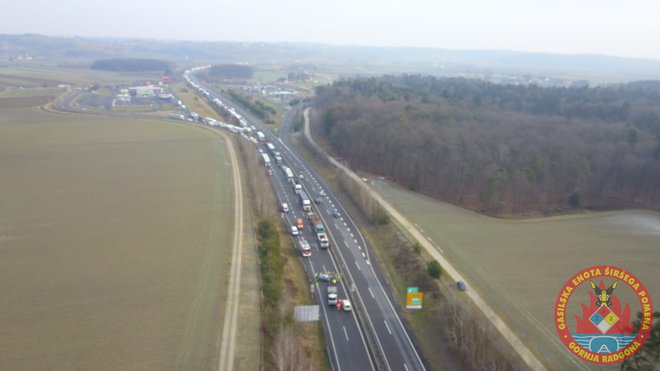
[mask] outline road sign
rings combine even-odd
[[[418,293],[408,293],[407,296],[406,308],[411,309],[422,309],[423,297],[423,293],[416,292]]]
[[[418,293],[418,288],[416,287],[408,287],[407,289],[407,293],[409,294],[414,293]]]
[[[300,322],[305,322],[318,321],[320,317],[319,305],[310,305],[306,306],[294,306],[294,320]]]

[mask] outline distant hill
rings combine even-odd
[[[523,74],[539,74],[549,76],[568,76],[575,79],[582,77],[605,81],[623,81],[649,79],[660,79],[660,61],[585,54],[570,55],[493,50],[460,50],[402,47],[394,48],[358,46],[335,46],[319,44],[301,43],[192,42],[133,39],[70,37],[55,37],[31,34],[18,35],[0,35],[0,59],[9,59],[25,52],[39,59],[89,61],[110,58],[147,58],[189,63],[194,62],[267,64],[283,64],[300,63],[340,66],[346,71],[359,70],[364,74],[397,73],[420,73],[440,75],[506,73]]]
[[[151,71],[165,71],[170,69],[171,64],[165,61],[152,59],[134,59],[127,58],[123,59],[103,59],[94,61],[91,66],[92,69],[112,71],[138,72]]]

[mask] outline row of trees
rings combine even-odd
[[[259,223],[257,229],[259,255],[263,297],[262,326],[267,343],[265,349],[269,348],[268,344],[273,344],[280,327],[281,319],[280,307],[283,290],[283,270],[284,262],[281,254],[280,235],[275,223],[269,220],[264,220]]]
[[[318,88],[313,121],[316,134],[323,136],[335,152],[355,168],[386,176],[411,189],[451,202],[492,214],[552,212],[571,207],[605,208],[628,207],[660,208],[660,108],[653,105],[660,97],[660,84],[649,82],[635,83],[606,88],[541,88],[534,86],[497,85],[476,80],[408,76],[389,77],[341,81],[327,87]]]
[[[258,100],[256,100],[249,96],[244,95],[234,90],[228,89],[227,93],[233,100],[246,108],[253,114],[263,121],[270,124],[274,123],[273,119],[271,118],[271,114],[276,114],[276,111],[271,107]]]

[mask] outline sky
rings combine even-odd
[[[599,54],[660,60],[660,1],[640,0],[617,1],[601,0],[351,0],[190,0],[182,1],[160,0],[0,0],[0,33],[10,34],[31,33],[60,36],[120,37],[174,40],[280,42],[308,42],[340,45],[409,46],[455,49],[498,49],[569,54]]]

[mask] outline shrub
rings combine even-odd
[[[442,269],[439,263],[435,260],[433,260],[427,264],[427,271],[430,276],[436,279],[440,278],[440,277],[442,273]]]

